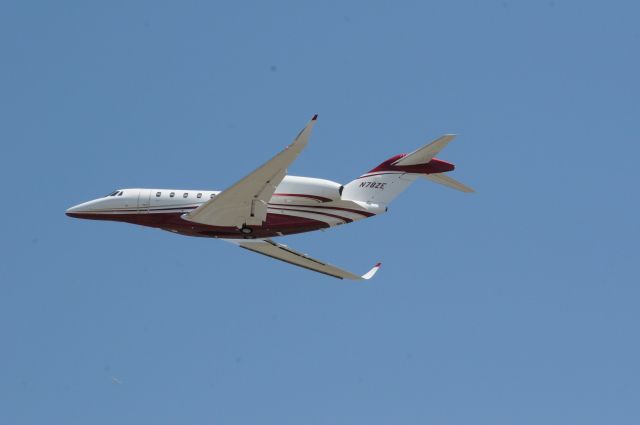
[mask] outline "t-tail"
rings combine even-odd
[[[418,178],[423,177],[442,185],[468,193],[474,190],[450,177],[444,174],[454,170],[454,164],[434,158],[446,145],[454,139],[455,135],[447,134],[409,154],[400,154],[390,158],[368,172],[344,186],[342,190],[342,199],[356,201],[387,205]]]

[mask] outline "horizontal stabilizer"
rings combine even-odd
[[[457,136],[453,134],[446,134],[437,139],[429,144],[422,147],[410,153],[393,163],[394,166],[405,166],[423,164],[430,162],[434,157]]]
[[[463,192],[470,193],[475,192],[475,190],[442,173],[437,174],[433,174],[425,175],[424,177],[432,181],[443,185]]]
[[[236,244],[245,249],[273,258],[301,267],[341,279],[360,280],[367,280],[373,277],[380,267],[381,263],[378,263],[369,271],[362,276],[351,273],[334,266],[312,258],[305,254],[295,251],[287,246],[282,244],[277,243],[270,239],[258,240],[235,240],[229,239],[226,241]]]

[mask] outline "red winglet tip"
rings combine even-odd
[[[377,268],[381,267],[381,262],[378,262],[378,263],[374,265],[374,268],[378,267]]]
[[[312,117],[311,121],[313,121],[317,120],[318,114],[316,114]]]

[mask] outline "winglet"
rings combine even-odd
[[[319,114],[315,114],[312,118],[307,124],[298,134],[295,138],[292,144],[287,147],[288,148],[294,146],[299,145],[301,150],[306,145],[312,129],[316,122],[318,115]]]
[[[362,274],[362,279],[367,280],[371,279],[377,272],[381,266],[381,263],[379,262],[373,266],[373,268],[363,275]]]

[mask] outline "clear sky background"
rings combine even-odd
[[[636,1],[549,1],[281,2],[86,2],[4,1],[0,7],[0,144],[3,230],[0,245],[0,424],[542,424],[638,424],[640,420],[638,161],[640,157],[640,7]],[[347,182],[396,153],[407,152],[446,132],[460,135],[439,157],[457,164],[454,176],[478,190],[471,196],[421,180],[396,200],[386,215],[335,229],[282,239],[292,247],[359,273],[381,260],[384,266],[374,280],[364,283],[337,280],[262,257],[212,239],[189,238],[127,224],[74,220],[63,215],[68,207],[124,187],[224,189],[287,145],[315,112],[321,114],[309,146],[289,172]]]

